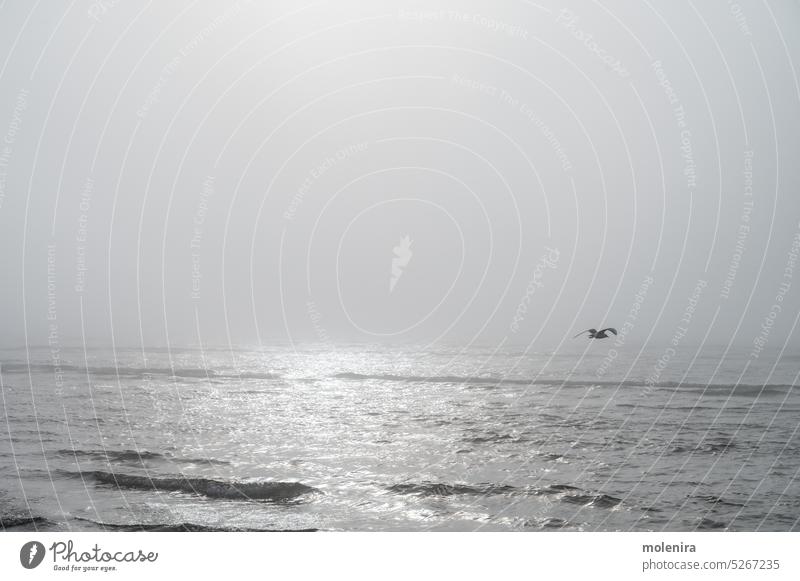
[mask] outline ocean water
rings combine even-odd
[[[61,350],[58,361],[47,347],[0,351],[0,521],[7,530],[457,530],[461,531],[800,530],[800,390],[797,386],[800,358],[795,354],[763,351],[757,359],[748,352],[726,347],[671,350],[661,347],[615,349],[612,341],[577,340],[567,349],[540,353],[505,347],[451,347],[309,346],[206,350]]]

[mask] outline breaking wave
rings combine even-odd
[[[125,523],[119,524],[102,522],[80,517],[74,519],[87,523],[96,527],[101,530],[114,531],[137,532],[315,532],[319,530],[315,528],[291,529],[270,529],[235,527],[222,527],[206,525],[188,522],[168,523]]]
[[[442,496],[465,495],[482,495],[505,494],[516,492],[518,489],[509,485],[484,484],[478,485],[452,484],[429,482],[423,482],[421,483],[410,483],[396,484],[388,487],[388,491],[399,494],[411,494],[421,496]]]
[[[0,529],[9,529],[25,527],[31,527],[36,529],[53,524],[49,520],[41,516],[21,515],[4,515],[0,514]]]
[[[203,464],[226,465],[231,463],[227,461],[207,458],[182,458],[144,450],[140,451],[132,450],[123,450],[119,451],[109,450],[92,450],[70,449],[63,449],[56,452],[59,456],[68,457],[82,457],[90,459],[110,462],[129,463],[141,464],[148,461],[161,461],[184,464]]]
[[[275,502],[290,501],[307,494],[319,492],[316,488],[297,482],[265,481],[224,481],[202,478],[188,478],[183,476],[165,477],[152,477],[100,471],[81,471],[71,474],[84,478],[91,479],[100,484],[109,485],[122,489],[129,489],[150,491],[155,490],[196,494],[211,498],[253,500],[262,500]]]
[[[603,508],[612,508],[623,503],[622,499],[603,493],[590,493],[573,486],[564,484],[555,484],[540,488],[534,487],[517,487],[509,485],[487,484],[468,485],[464,484],[450,484],[425,481],[427,482],[395,484],[386,488],[391,493],[442,497],[460,495],[474,495],[478,496],[519,494],[537,496],[558,496],[559,500],[566,503]]]

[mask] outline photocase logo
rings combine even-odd
[[[23,567],[27,569],[33,569],[40,565],[45,556],[45,548],[43,544],[37,541],[30,541],[23,545],[20,551],[20,561]]]
[[[409,235],[405,235],[393,249],[394,256],[392,259],[390,286],[389,292],[392,293],[396,285],[403,273],[403,269],[408,265],[413,255],[410,248],[412,243]]]

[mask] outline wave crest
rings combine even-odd
[[[74,474],[83,478],[89,478],[100,484],[111,485],[122,489],[155,490],[196,494],[212,498],[262,500],[276,502],[289,501],[310,493],[320,492],[316,488],[297,482],[267,481],[224,481],[202,478],[189,478],[184,476],[164,477],[152,477],[100,471],[82,471]]]
[[[7,515],[0,514],[0,529],[7,529],[32,526],[34,529],[51,524],[46,518],[39,516]]]
[[[381,374],[365,374],[345,372],[334,374],[332,378],[347,380],[368,380],[407,383],[451,383],[478,386],[533,386],[537,385],[568,388],[573,387],[605,386],[610,387],[629,387],[645,389],[650,385],[642,380],[623,380],[617,381],[592,379],[572,380],[554,378],[540,379],[516,379],[464,376],[425,376]],[[720,393],[727,394],[732,392],[738,395],[783,395],[787,392],[798,387],[790,384],[715,384],[684,382],[665,381],[652,384],[655,389],[677,389],[707,393],[711,395]]]
[[[409,494],[421,496],[442,496],[465,495],[483,495],[506,494],[514,492],[518,489],[509,485],[481,484],[477,485],[455,484],[451,484],[431,482],[422,482],[420,483],[405,483],[392,485],[386,489],[391,492],[399,494]]]
[[[539,488],[535,487],[516,487],[511,485],[489,484],[449,484],[436,482],[424,481],[425,482],[396,484],[386,488],[391,492],[401,494],[408,494],[420,496],[436,496],[475,495],[479,496],[494,495],[506,495],[517,494],[539,496],[557,496],[560,501],[570,504],[603,508],[612,508],[623,503],[622,499],[607,494],[584,491],[577,487],[565,484],[554,484]]]
[[[161,461],[185,464],[203,464],[226,465],[231,463],[227,461],[208,458],[188,458],[176,457],[146,450],[139,451],[135,450],[93,450],[71,449],[61,449],[56,452],[57,455],[65,457],[84,457],[93,460],[124,463],[142,464],[148,461]]]
[[[135,532],[315,532],[319,530],[315,528],[293,529],[269,529],[234,527],[221,527],[188,522],[166,523],[107,523],[81,517],[74,517],[76,520],[88,523],[102,530],[124,531]]]

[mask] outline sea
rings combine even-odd
[[[4,530],[79,531],[800,531],[800,356],[783,349],[755,351],[727,346],[618,346],[611,340],[589,340],[583,337],[554,352],[507,346],[317,344],[224,348],[52,349],[46,346],[0,350],[0,525]]]

